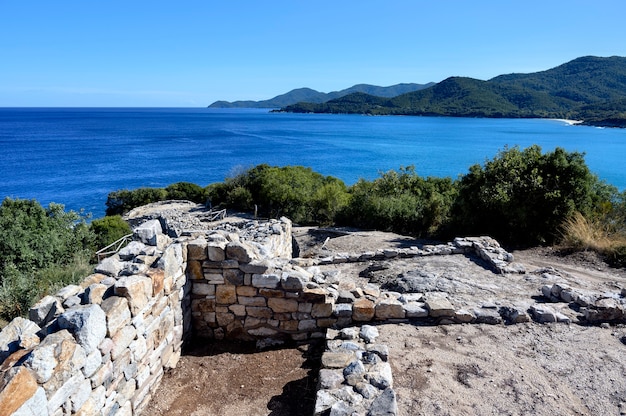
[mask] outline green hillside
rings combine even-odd
[[[620,57],[601,58],[595,57],[582,57],[549,70],[530,74],[514,74],[502,75],[486,81],[462,77],[452,77],[425,89],[400,95],[393,98],[370,97],[365,94],[353,94],[320,104],[300,103],[281,109],[290,112],[355,113],[382,115],[425,115],[436,116],[525,118],[529,117],[581,119],[590,124],[617,126],[626,126],[626,58]]]
[[[385,87],[366,84],[358,84],[344,90],[327,93],[323,93],[309,88],[299,88],[277,96],[271,99],[259,101],[250,101],[252,100],[231,102],[225,101],[217,101],[208,106],[211,108],[280,108],[301,102],[314,103],[322,103],[333,99],[337,99],[353,93],[363,93],[380,97],[392,97],[426,88],[435,84],[433,83],[424,84],[406,83],[403,83]]]

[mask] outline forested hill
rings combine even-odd
[[[421,84],[409,83],[402,83],[386,87],[377,86],[366,84],[358,84],[344,90],[327,93],[319,92],[309,88],[299,88],[267,100],[259,101],[236,101],[232,102],[224,101],[217,101],[208,106],[210,108],[280,108],[300,102],[321,103],[348,95],[352,93],[364,93],[376,96],[389,98],[410,92],[417,91],[434,85],[434,83]]]
[[[549,70],[527,74],[511,74],[499,76],[487,81],[463,77],[452,77],[425,89],[389,98],[360,93],[352,94],[322,103],[303,102],[281,109],[290,112],[351,113],[382,115],[428,115],[433,116],[538,118],[563,118],[583,120],[588,124],[626,127],[626,57],[611,57],[605,58],[588,56],[579,58]]]

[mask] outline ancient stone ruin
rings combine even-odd
[[[336,414],[397,414],[388,348],[376,342],[376,323],[422,321],[432,324],[476,323],[513,324],[534,319],[540,322],[571,322],[570,318],[550,308],[549,302],[572,303],[588,323],[624,321],[624,303],[620,297],[602,297],[555,283],[539,289],[548,303],[537,303],[528,308],[511,304],[468,309],[458,307],[444,292],[404,293],[383,290],[375,284],[366,284],[349,291],[339,289],[337,273],[322,267],[326,265],[428,256],[471,255],[483,260],[495,275],[526,272],[496,241],[487,237],[458,238],[448,244],[350,253],[319,258],[293,258],[292,225],[288,219],[222,221],[214,223],[184,222],[165,214],[135,222],[134,241],[114,256],[106,259],[79,285],[65,287],[54,295],[44,297],[30,310],[29,319],[15,318],[0,334],[0,415],[140,415],[166,371],[176,366],[184,342],[191,337],[215,339],[255,340],[261,347],[287,341],[304,342],[313,339],[325,339],[327,348],[322,358],[315,414],[332,411]]]

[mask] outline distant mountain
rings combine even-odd
[[[322,103],[329,100],[343,97],[352,93],[364,93],[381,97],[392,97],[430,87],[435,83],[424,84],[406,83],[402,83],[391,86],[383,87],[366,84],[358,84],[344,90],[327,93],[323,93],[309,88],[299,88],[267,100],[259,101],[236,101],[232,102],[224,101],[217,101],[208,106],[210,108],[280,108],[300,102],[318,103]]]
[[[301,103],[283,108],[282,111],[297,112],[421,115],[474,117],[525,117],[581,119],[588,123],[597,125],[626,126],[626,57],[601,58],[588,56],[579,58],[549,70],[528,74],[514,74],[502,75],[486,81],[462,77],[451,77],[428,88],[389,98],[364,94],[352,94],[322,103]]]

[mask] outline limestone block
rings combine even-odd
[[[192,294],[197,295],[205,296],[209,295],[210,296],[214,296],[215,294],[216,287],[215,285],[211,285],[204,283],[197,282],[192,285]]]
[[[145,244],[152,246],[157,246],[157,236],[164,234],[159,220],[156,219],[145,222],[133,230],[135,240],[139,240]]]
[[[148,277],[135,275],[137,276],[126,276],[121,278],[115,283],[114,292],[117,296],[125,297],[128,301],[132,316],[134,316],[138,314],[148,302],[148,298],[152,291],[152,281]]]
[[[395,391],[391,388],[386,388],[373,402],[369,409],[368,414],[373,416],[384,415],[398,415],[398,410],[397,401]]]
[[[314,319],[308,319],[304,320],[301,320],[298,325],[298,330],[301,331],[313,331],[318,329],[317,325],[317,321]]]
[[[276,274],[252,274],[252,286],[257,288],[261,288],[276,289],[280,282],[280,276]]]
[[[225,260],[226,256],[225,250],[226,248],[226,242],[218,242],[212,241],[207,244],[207,256],[210,261],[221,261]]]
[[[268,298],[268,307],[272,309],[275,313],[290,312],[297,312],[298,308],[298,303],[295,299],[277,298]]]
[[[283,273],[281,280],[281,285],[284,290],[293,291],[300,291],[304,289],[309,280],[308,278],[301,273],[292,271],[288,273]]]
[[[229,312],[223,313],[218,312],[217,314],[216,312],[216,319],[219,326],[224,327],[228,325],[233,322],[235,319],[235,315]]]
[[[425,297],[425,305],[428,310],[431,317],[454,317],[454,307],[447,298],[443,295],[434,294],[430,294]]]
[[[102,308],[98,305],[81,305],[73,308],[65,312],[58,317],[58,323],[60,328],[69,330],[74,336],[79,344],[84,348],[86,353],[88,354],[97,349],[99,344],[105,337],[107,333],[107,324],[106,315]]]
[[[131,320],[131,315],[127,298],[116,296],[112,296],[102,302],[101,307],[104,312],[105,312],[107,325],[107,336],[112,337],[117,333],[120,328],[129,324]]]
[[[227,304],[225,305],[236,303],[237,299],[236,292],[236,287],[229,285],[217,285],[215,291],[215,299],[217,304]]]
[[[153,269],[145,274],[152,280],[152,289],[151,296],[156,297],[164,291],[164,287],[165,283],[164,284],[165,274],[163,270]]]
[[[246,311],[249,317],[257,318],[268,319],[272,317],[272,311],[269,307],[264,307],[246,306]]]
[[[411,302],[403,304],[404,311],[407,318],[423,318],[428,317],[428,310],[424,307],[424,303],[418,302]]]
[[[475,315],[471,312],[465,309],[460,309],[455,311],[454,316],[455,321],[459,323],[470,323],[474,321],[475,319]]]
[[[113,363],[110,361],[108,361],[99,368],[90,379],[93,388],[95,389],[102,385],[105,391],[107,390],[113,379]]]
[[[135,338],[137,334],[136,329],[132,326],[128,325],[121,328],[112,338],[113,343],[113,347],[111,351],[111,359],[116,360],[125,352],[127,348],[130,344]]]
[[[244,273],[255,274],[264,274],[273,268],[274,268],[274,264],[268,259],[262,260],[254,260],[248,263],[240,264],[240,268]]]
[[[502,324],[502,317],[498,311],[490,308],[477,308],[472,312],[474,312],[476,323],[481,323],[493,325]]]
[[[333,304],[331,303],[317,303],[313,305],[311,313],[311,316],[315,318],[326,318],[331,316],[333,311]]]
[[[267,298],[271,298],[273,297],[278,298],[282,298],[286,296],[286,292],[282,290],[278,289],[273,289],[261,288],[260,287],[258,295]]]
[[[215,285],[220,285],[225,283],[225,280],[223,274],[219,273],[204,273],[204,277],[207,282],[207,283]]]
[[[242,286],[244,283],[244,272],[238,269],[224,269],[223,274],[226,284]]]
[[[258,296],[254,297],[238,296],[238,303],[242,305],[249,306],[267,306],[267,302],[266,298]]]
[[[191,303],[191,308],[193,312],[199,312],[203,313],[208,312],[215,312],[216,305],[216,301],[215,297],[209,297],[202,299],[193,299]]]
[[[199,261],[194,260],[190,260],[187,262],[187,266],[186,273],[187,277],[193,280],[197,280],[205,278],[204,277],[202,265],[203,264]]]
[[[100,304],[107,295],[107,291],[109,291],[109,294],[112,294],[113,290],[109,290],[109,286],[99,283],[94,283],[87,287],[84,294],[85,299],[85,303],[90,304]]]
[[[405,311],[402,304],[398,300],[391,298],[387,299],[382,299],[376,304],[375,309],[375,317],[382,320],[389,319],[400,319],[405,318]]]
[[[336,317],[341,318],[350,318],[351,320],[352,314],[352,305],[350,304],[335,304],[333,309],[333,313]]]
[[[48,295],[43,298],[32,307],[29,309],[29,319],[39,326],[44,326],[51,321],[57,316],[64,312],[64,309],[59,298]]]
[[[241,263],[250,263],[254,259],[256,259],[256,256],[252,247],[247,244],[240,242],[229,242],[226,247],[226,256],[228,259],[232,259],[236,260]]]
[[[126,245],[126,246],[119,250],[118,254],[121,260],[126,261],[132,261],[136,257],[144,253],[146,249],[146,245],[139,241],[132,241]]]
[[[93,351],[93,352],[86,356],[85,363],[82,369],[84,376],[87,378],[91,377],[95,373],[102,363],[102,353],[98,350]]]
[[[258,292],[256,288],[249,286],[241,286],[237,287],[237,294],[238,296],[247,297],[252,297],[256,296]]]
[[[35,375],[30,369],[23,366],[19,366],[10,369],[5,373],[0,381],[0,414],[8,416],[12,414],[34,398],[37,394],[39,389]]]
[[[375,314],[375,303],[366,298],[360,298],[354,302],[352,309],[352,318],[354,321],[363,322],[371,321]]]
[[[204,236],[200,236],[195,239],[187,243],[187,261],[193,260],[197,260],[202,261],[208,258],[207,251],[207,246],[208,244],[206,239]]]
[[[38,345],[40,340],[37,334],[41,329],[38,325],[31,321],[20,317],[16,317],[6,326],[0,331],[0,364],[11,354],[21,348],[30,348]]]
[[[245,305],[237,304],[232,304],[234,305],[230,305],[228,309],[235,314],[235,316],[241,317],[246,315],[246,309]]]
[[[172,277],[176,280],[181,273],[182,275],[183,256],[182,245],[178,243],[172,244],[166,247],[162,255],[157,264],[159,268],[163,270],[165,277]]]
[[[301,292],[301,296],[303,300],[314,303],[320,303],[325,302],[328,295],[328,291],[322,288],[316,287],[311,288],[307,287]]]
[[[535,304],[530,307],[530,311],[535,319],[540,323],[548,323],[557,321],[556,315],[554,310],[548,306],[543,304]]]
[[[115,255],[104,259],[95,267],[94,271],[97,273],[103,274],[108,276],[115,277],[119,276],[121,272],[124,268],[124,263],[120,261],[116,254]]]
[[[81,368],[85,365],[86,357],[84,349],[77,344],[73,336],[66,330],[61,330],[47,336],[38,347],[33,350],[26,360],[24,365],[28,368],[32,370],[37,382],[41,384],[48,383],[43,387],[48,391],[53,391],[60,387],[69,377],[72,373],[79,372]]]

